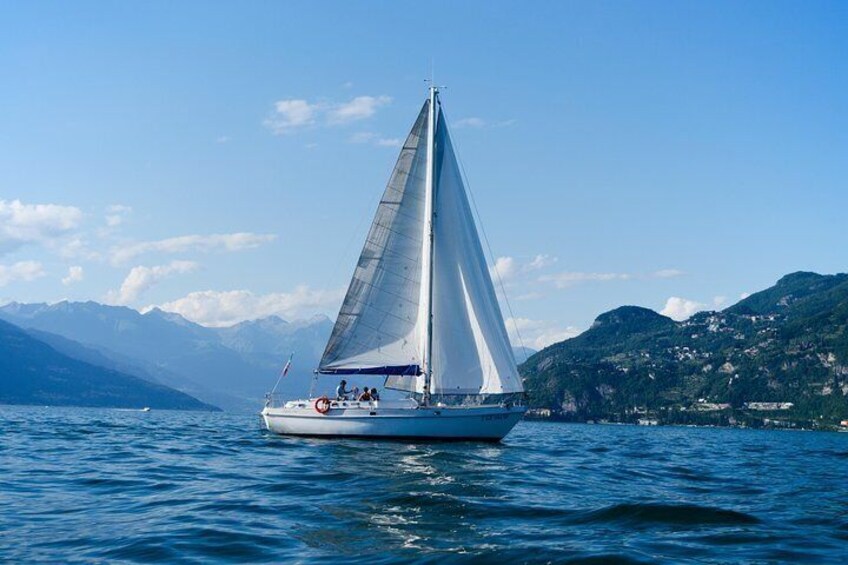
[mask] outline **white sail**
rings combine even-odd
[[[319,369],[323,373],[388,374],[387,387],[423,394],[426,380],[419,375],[429,367],[431,371],[430,393],[438,395],[480,395],[520,393],[523,389],[446,124],[440,109],[430,141],[428,130],[430,101],[423,107],[407,139],[384,194]],[[431,209],[428,205],[427,168],[432,165]],[[432,268],[429,262],[430,215],[433,221]],[[432,359],[426,359],[428,337],[432,342]],[[432,333],[428,335],[428,311],[432,310]],[[432,143],[430,160],[428,164],[428,143]]]
[[[321,373],[349,373],[394,375],[419,375],[423,361],[421,347],[424,324],[419,323],[422,270],[422,247],[426,229],[425,210],[427,155],[427,124],[429,109],[429,100],[424,105],[404,145],[381,200],[333,331],[319,366]]]
[[[500,394],[522,392],[523,388],[475,224],[457,161],[443,114],[439,111],[435,142],[436,150],[434,203],[435,223],[433,279],[433,349],[431,393],[436,394]]]

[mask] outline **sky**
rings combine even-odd
[[[292,320],[323,314],[334,318],[399,147],[426,96],[425,78],[441,84],[444,108],[511,306],[504,311],[513,340],[536,349],[586,330],[598,314],[623,304],[640,305],[683,319],[697,310],[723,308],[799,269],[831,274],[848,270],[848,8],[846,2],[350,2],[0,2],[0,303],[91,300],[141,309],[159,306],[206,325],[225,325],[273,314]]]

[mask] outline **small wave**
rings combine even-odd
[[[576,522],[585,524],[600,523],[615,523],[623,525],[636,526],[643,524],[700,525],[732,525],[755,524],[761,522],[755,516],[736,511],[718,508],[686,504],[677,505],[659,504],[644,504],[624,503],[589,512],[577,518]]]
[[[698,483],[712,483],[723,482],[722,479],[715,477],[704,471],[692,469],[684,466],[670,466],[668,469],[668,475],[673,477],[682,479],[686,481]]]
[[[165,562],[175,560],[180,554],[173,549],[168,547],[165,541],[153,539],[139,539],[116,547],[110,548],[103,552],[102,556],[108,559],[115,559],[139,561],[154,562]]]
[[[595,555],[581,555],[577,552],[544,548],[533,548],[520,547],[507,549],[501,548],[495,548],[484,550],[469,550],[453,551],[449,553],[435,552],[431,555],[415,560],[417,564],[434,565],[448,563],[478,563],[482,564],[497,563],[514,563],[518,564],[539,563],[560,563],[566,565],[648,565],[652,561],[646,561],[621,553],[615,553]],[[396,559],[382,561],[386,563],[397,563]]]
[[[587,557],[579,557],[565,561],[566,565],[607,565],[611,564],[624,565],[645,565],[652,562],[637,559],[621,554],[606,554]]]
[[[147,487],[149,483],[145,480],[139,479],[129,479],[110,477],[84,477],[75,480],[78,484],[84,487],[90,487],[96,489],[126,489],[136,487]]]
[[[713,534],[705,535],[694,539],[699,542],[709,545],[724,546],[738,546],[745,545],[752,546],[772,542],[780,542],[783,538],[775,537],[771,537],[765,534],[760,533],[728,532],[730,533]]]

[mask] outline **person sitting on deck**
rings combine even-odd
[[[363,392],[359,395],[358,399],[360,402],[367,401],[371,401],[372,399],[371,395],[367,387],[366,387]]]
[[[354,401],[358,399],[360,395],[360,390],[358,386],[354,386],[351,392],[352,393],[351,398],[351,400],[355,400]]]
[[[342,380],[336,390],[336,400],[348,400],[347,395],[353,392],[345,389],[347,384],[346,380]]]
[[[380,399],[379,394],[376,388],[372,388],[370,394],[372,400],[375,401],[379,401]]]

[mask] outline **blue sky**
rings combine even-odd
[[[0,3],[0,301],[98,300],[141,308],[159,304],[210,325],[275,313],[292,318],[335,312],[398,148],[426,94],[423,81],[434,67],[454,136],[525,340],[536,347],[586,328],[598,313],[623,304],[637,304],[682,317],[696,309],[724,306],[794,270],[845,272],[848,159],[848,5],[841,2],[767,2],[271,2],[156,2]]]

